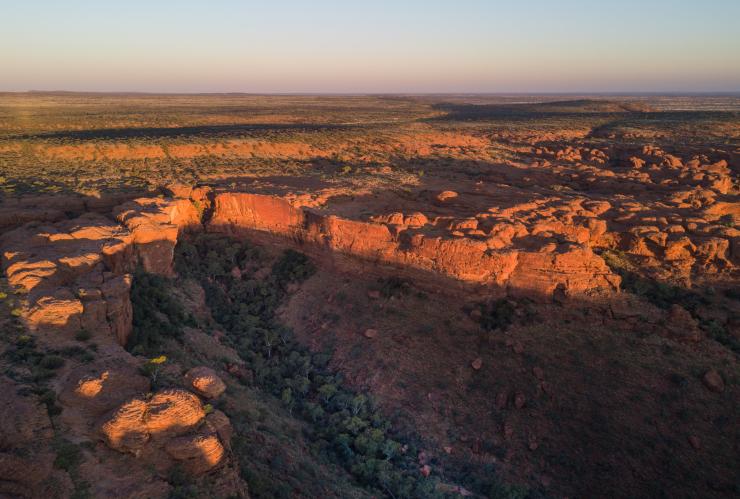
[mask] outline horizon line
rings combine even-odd
[[[248,96],[406,96],[410,97],[417,96],[540,96],[545,95],[582,96],[586,95],[599,96],[628,96],[632,97],[645,96],[740,96],[740,90],[704,91],[680,91],[672,90],[650,91],[595,91],[591,90],[575,91],[484,91],[401,92],[304,92],[300,91],[292,92],[257,92],[235,91],[214,92],[206,91],[167,91],[95,90],[32,90],[0,90],[0,95],[5,94],[66,94],[89,95],[170,95],[175,96],[179,95]]]

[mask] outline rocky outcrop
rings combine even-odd
[[[190,431],[204,419],[205,413],[198,397],[188,391],[176,389],[170,389],[156,393],[148,400],[138,397],[133,398],[125,402],[104,419],[100,426],[100,431],[105,441],[111,448],[124,452],[136,453],[152,439],[164,439],[181,435]]]
[[[135,397],[126,401],[102,419],[99,428],[100,434],[108,446],[115,450],[140,456],[157,456],[157,449],[163,449],[171,459],[181,462],[188,472],[200,474],[213,468],[224,460],[231,435],[228,419],[222,412],[215,418],[208,418],[200,399],[192,393],[181,389],[167,389],[156,393],[149,399]]]
[[[130,298],[131,274],[139,263],[146,271],[162,275],[172,275],[174,248],[180,233],[201,228],[199,215],[192,202],[183,199],[175,200],[141,198],[124,204],[114,210],[120,224],[100,214],[87,213],[75,219],[49,224],[34,222],[4,234],[0,240],[2,263],[10,285],[25,296],[22,308],[22,318],[31,331],[51,331],[72,334],[84,330],[101,337],[111,336],[124,346],[131,332],[132,312]]]
[[[10,285],[25,295],[22,317],[29,330],[75,333],[84,328],[96,335],[112,335],[123,345],[130,334],[132,313],[129,292],[132,277],[128,274],[132,269],[131,246],[132,237],[128,231],[101,215],[87,214],[73,220],[67,220],[51,225],[32,223],[5,234],[2,238],[2,263]]]
[[[506,224],[507,214],[503,212],[498,219],[493,215],[461,222],[439,217],[430,222],[423,213],[393,214],[384,220],[358,221],[296,207],[277,197],[244,193],[224,193],[216,196],[212,216],[207,225],[208,231],[239,235],[260,232],[278,236],[297,244],[347,255],[372,262],[410,268],[465,282],[507,289],[513,293],[533,296],[550,296],[558,289],[567,294],[618,289],[619,279],[589,247],[588,242],[605,231],[599,223],[585,223],[579,227],[567,226],[540,227]]]
[[[102,440],[108,448],[126,455],[135,460],[134,470],[156,469],[164,474],[178,462],[189,474],[200,475],[228,461],[227,451],[234,431],[226,414],[206,406],[194,392],[180,388],[168,388],[150,393],[150,379],[140,374],[139,361],[119,347],[109,350],[109,355],[79,366],[69,372],[63,382],[58,400],[64,408],[61,417],[67,431],[94,440]],[[224,467],[224,477],[230,476],[234,471],[228,465]],[[237,478],[235,487],[239,490],[242,482]],[[230,489],[229,495],[234,493],[234,489]],[[127,488],[133,484],[126,482]]]
[[[173,271],[172,266],[174,250],[179,234],[186,231],[193,231],[201,228],[200,215],[194,204],[187,199],[166,200],[161,198],[139,198],[117,207],[113,212],[116,219],[130,231],[138,261],[147,272],[163,275],[172,275]]]
[[[87,212],[94,212],[103,214],[110,211],[114,207],[130,199],[146,195],[146,191],[123,191],[93,195],[72,194],[58,195],[24,195],[16,197],[6,197],[0,201],[0,233],[34,221],[49,223],[80,215]]]
[[[66,406],[71,407],[89,417],[96,418],[116,408],[126,400],[148,392],[150,388],[150,382],[147,377],[142,376],[126,355],[121,358],[103,359],[90,364],[81,366],[71,371],[59,397],[60,402]]]

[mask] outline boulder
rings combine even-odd
[[[103,418],[99,426],[104,441],[115,450],[137,454],[151,439],[164,440],[190,432],[204,420],[205,414],[202,404],[196,395],[181,389],[168,389],[155,393],[149,400],[139,397],[135,397],[127,401]]]
[[[196,395],[185,390],[177,389],[167,389],[158,392],[148,401],[146,416],[144,421],[146,429],[154,438],[162,438],[185,433],[198,425],[206,415],[201,402]]]
[[[216,398],[224,392],[226,388],[225,384],[212,368],[201,366],[190,369],[186,374],[185,378],[187,385],[200,395],[206,398]]]
[[[202,434],[197,434],[173,438],[165,444],[165,450],[174,459],[181,461],[186,471],[195,474],[201,474],[217,466],[223,459],[225,455],[225,450],[218,437],[213,434],[208,435]]]
[[[725,388],[725,384],[723,379],[719,372],[715,369],[711,369],[704,374],[702,381],[705,387],[709,390],[713,392],[719,393],[723,392]]]
[[[106,444],[113,449],[122,452],[130,452],[136,454],[147,444],[151,436],[146,427],[144,419],[147,413],[148,405],[143,398],[134,398],[126,402],[114,410],[100,425],[100,432]]]

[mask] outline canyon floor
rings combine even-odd
[[[736,497],[740,492],[739,392],[740,314],[740,98],[729,96],[301,96],[0,93],[0,250],[2,254],[0,362],[4,398],[0,410],[0,497],[510,497]]]

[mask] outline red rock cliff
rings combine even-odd
[[[557,289],[569,295],[598,290],[617,290],[620,280],[608,268],[601,258],[593,253],[588,243],[592,231],[603,231],[602,227],[583,227],[579,230],[567,230],[579,239],[557,245],[526,230],[517,238],[516,230],[503,240],[498,227],[491,228],[488,234],[475,228],[483,237],[465,237],[459,230],[439,231],[439,225],[430,227],[423,215],[417,214],[411,217],[394,217],[410,223],[404,224],[351,220],[295,207],[277,197],[245,193],[224,193],[216,196],[212,218],[207,223],[207,231],[243,235],[257,231],[285,238],[290,241],[355,257],[369,261],[420,270],[465,282],[504,288],[510,293],[531,296],[551,296]],[[453,229],[464,224],[446,222]]]

